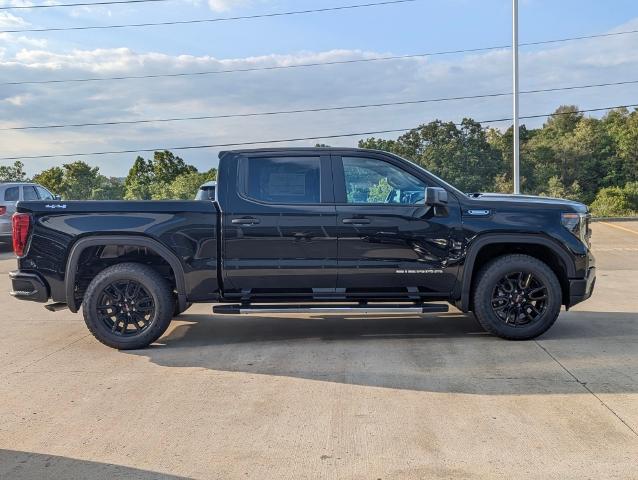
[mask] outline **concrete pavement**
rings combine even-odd
[[[104,347],[89,335],[80,316],[64,311],[50,314],[37,304],[22,303],[2,294],[0,305],[0,479],[8,478],[247,478],[334,479],[455,478],[638,478],[638,222],[594,224],[594,245],[599,267],[595,297],[562,316],[551,330],[535,342],[506,342],[483,333],[472,318],[456,312],[426,317],[254,317],[210,316],[209,305],[196,305],[172,325],[160,342],[147,350],[121,353]],[[0,260],[0,291],[8,291],[7,272],[14,267],[14,260]]]

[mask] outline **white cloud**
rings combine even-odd
[[[239,6],[243,6],[248,4],[250,0],[208,0],[208,4],[211,10],[216,11],[227,11]]]
[[[41,85],[5,86],[0,89],[0,127],[60,123],[74,123],[238,113],[412,100],[451,96],[485,94],[511,91],[510,51],[502,50],[475,54],[293,69],[154,79]],[[457,121],[466,116],[481,120],[510,116],[510,96],[492,98],[307,114],[69,129],[0,132],[2,156],[27,155],[218,143],[412,127],[437,118]],[[127,48],[61,51],[26,47],[16,52],[6,50],[0,58],[0,81],[171,73],[278,66],[383,56],[391,53],[339,50],[225,59],[203,56],[139,53]],[[615,37],[521,50],[521,86],[522,90],[638,79],[638,34]],[[624,87],[602,88],[521,96],[521,115],[550,113],[561,103],[577,104],[585,109],[634,102],[635,84]],[[86,158],[110,175],[124,175],[135,155]],[[213,150],[183,151],[184,158],[204,169],[216,164],[216,154]],[[26,162],[29,173],[60,163],[60,159]],[[355,146],[356,138],[327,140],[327,144]],[[622,27],[628,31],[638,24],[634,22]],[[526,122],[538,125],[543,119]]]
[[[35,4],[29,0],[0,0],[0,6],[4,6],[19,7],[33,6]]]
[[[16,45],[33,47],[38,48],[45,48],[48,44],[47,40],[42,38],[27,37],[27,36],[8,33],[0,33],[0,43],[11,44]]]
[[[14,15],[9,12],[0,12],[0,28],[13,28],[24,27],[29,25],[29,23],[21,17]]]

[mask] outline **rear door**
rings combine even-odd
[[[333,157],[338,232],[339,270],[337,286],[348,296],[390,297],[395,298],[439,297],[447,295],[455,285],[457,267],[455,260],[459,254],[460,243],[457,238],[460,224],[460,214],[458,204],[454,196],[450,194],[448,207],[429,208],[424,205],[425,188],[439,185],[418,169],[406,167],[405,163],[391,157],[369,153],[353,153],[348,155]]]
[[[272,297],[309,297],[324,291],[334,291],[336,286],[337,266],[336,214],[332,186],[330,157],[313,154],[296,153],[278,154],[251,153],[238,156],[234,165],[237,181],[232,183],[220,181],[224,188],[221,202],[224,206],[223,221],[225,291],[229,297],[240,295],[245,298]]]

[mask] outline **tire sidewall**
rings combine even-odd
[[[496,261],[487,267],[481,276],[476,292],[475,301],[475,309],[480,321],[490,331],[502,337],[513,339],[530,339],[539,336],[552,326],[560,312],[562,301],[562,293],[560,283],[551,269],[540,261],[531,257],[522,257],[515,259],[507,259],[510,261]],[[539,319],[529,325],[516,327],[507,324],[496,315],[491,306],[492,294],[497,282],[509,273],[513,273],[519,271],[526,271],[531,273],[536,277],[546,286],[548,294],[547,306]]]
[[[128,349],[143,348],[156,340],[165,330],[168,325],[164,325],[167,312],[170,320],[173,307],[167,287],[162,285],[141,265],[133,268],[124,268],[122,264],[119,268],[107,269],[99,274],[89,286],[85,295],[83,306],[83,313],[86,322],[93,334],[103,343],[109,346],[120,349]],[[130,336],[115,335],[101,319],[97,311],[97,303],[104,289],[112,283],[123,280],[132,280],[141,284],[153,300],[155,308],[148,328],[138,335]]]

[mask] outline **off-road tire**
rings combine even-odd
[[[144,348],[156,341],[167,329],[172,319],[174,310],[173,293],[168,283],[159,273],[149,266],[135,263],[122,263],[107,268],[100,272],[91,282],[86,290],[83,302],[83,313],[85,322],[88,328],[98,341],[110,347],[122,350],[137,349]],[[148,326],[138,334],[127,336],[121,336],[114,333],[100,318],[97,308],[97,304],[105,289],[114,282],[127,280],[134,281],[141,285],[153,300],[154,308],[149,320]]]
[[[505,339],[512,340],[527,340],[535,338],[546,332],[555,322],[560,312],[562,301],[561,285],[555,274],[547,264],[531,256],[520,254],[509,254],[494,259],[481,268],[477,276],[473,291],[473,312],[480,325],[488,332]],[[496,314],[492,307],[493,293],[500,279],[513,272],[529,272],[542,283],[546,286],[547,296],[547,303],[543,312],[531,324],[515,326],[505,322]]]

